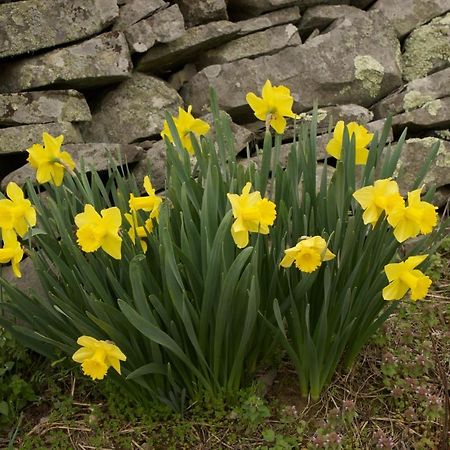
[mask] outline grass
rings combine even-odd
[[[255,386],[242,391],[233,404],[199,402],[191,406],[183,417],[175,415],[160,405],[145,411],[134,406],[108,382],[95,384],[83,377],[78,368],[70,370],[64,362],[51,366],[40,358],[21,349],[6,336],[0,342],[0,363],[9,369],[0,373],[0,393],[12,405],[9,416],[3,415],[3,429],[0,433],[0,448],[41,449],[265,449],[438,449],[449,449],[450,325],[450,238],[446,238],[428,273],[435,279],[434,287],[426,301],[415,303],[404,302],[364,350],[354,367],[347,373],[340,373],[319,400],[314,403],[299,397],[295,371],[283,360],[261,374]]]

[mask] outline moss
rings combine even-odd
[[[369,55],[362,55],[354,58],[355,75],[356,79],[361,81],[363,86],[372,98],[376,97],[378,95],[384,75],[384,68],[376,59]]]
[[[403,74],[405,80],[409,81],[423,77],[430,73],[436,68],[441,68],[450,64],[450,43],[449,39],[450,27],[450,13],[445,16],[433,20],[428,24],[421,27],[412,32],[406,41],[405,46],[405,51],[402,58]]]
[[[425,95],[418,91],[413,90],[406,93],[404,97],[403,104],[404,110],[407,111],[413,110],[419,108],[434,99],[431,96]]]

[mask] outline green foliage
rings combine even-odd
[[[376,172],[382,177],[393,176],[399,156],[404,136],[396,148],[386,150],[388,123],[381,136],[372,140],[369,161],[362,171],[355,167],[355,144],[345,134],[343,155],[329,184],[327,174],[331,169],[325,162],[320,183],[316,182],[316,118],[297,129],[285,170],[278,159],[282,137],[266,133],[259,167],[238,165],[229,121],[218,109],[213,95],[213,108],[216,139],[191,140],[195,151],[195,165],[183,148],[172,119],[167,120],[176,144],[167,141],[167,177],[164,202],[160,212],[159,223],[147,237],[148,250],[144,255],[123,230],[122,260],[114,260],[102,251],[86,254],[78,247],[74,234],[74,218],[88,202],[98,211],[113,205],[127,213],[129,194],[140,195],[133,176],[111,167],[105,183],[94,170],[88,179],[83,167],[73,176],[67,176],[61,188],[49,186],[45,197],[38,195],[30,182],[26,190],[38,213],[38,229],[31,233],[29,252],[47,296],[26,295],[0,278],[1,286],[10,301],[2,304],[8,313],[0,322],[29,347],[51,358],[74,354],[77,338],[82,335],[111,340],[128,356],[122,367],[122,377],[112,371],[108,376],[144,407],[150,407],[155,398],[176,411],[183,411],[189,402],[234,397],[240,387],[251,381],[257,369],[283,344],[298,373],[301,392],[316,399],[331,379],[339,363],[351,364],[363,346],[396,307],[381,300],[381,290],[387,283],[383,270],[384,265],[395,259],[399,245],[383,220],[372,231],[362,223],[362,211],[352,198],[355,188],[373,183]],[[230,233],[232,214],[226,193],[239,193],[248,180],[263,195],[271,195],[277,206],[277,219],[269,235],[251,233],[249,246],[241,250],[237,248]],[[310,275],[278,267],[285,249],[296,244],[300,236],[324,236],[337,258]],[[242,412],[250,423],[257,423],[269,414],[267,408],[255,397],[248,400]],[[414,254],[433,248],[435,235],[423,240],[410,251]]]

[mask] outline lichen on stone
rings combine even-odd
[[[445,140],[450,141],[450,130],[448,129],[446,130],[439,130],[435,132],[440,138]]]
[[[370,97],[375,98],[379,93],[384,75],[385,71],[383,65],[379,63],[376,59],[369,55],[359,55],[354,58],[355,78],[361,81],[364,88],[369,93]]]
[[[420,91],[413,90],[406,93],[403,100],[403,106],[405,111],[413,110],[421,107],[432,100],[434,99],[431,96],[422,94]]]
[[[430,101],[424,104],[424,106],[423,106],[426,110],[431,116],[436,116],[441,108],[442,108],[442,102],[438,99],[436,100]]]
[[[450,13],[442,17],[433,20],[428,24],[420,27],[413,31],[407,39],[405,43],[405,49],[402,59],[403,77],[408,81],[423,77],[435,70],[444,68],[450,64]]]

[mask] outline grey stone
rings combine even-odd
[[[450,67],[423,78],[417,79],[410,82],[403,87],[400,92],[396,92],[383,99],[371,108],[376,118],[386,117],[389,113],[393,114],[397,114],[405,111],[409,111],[420,107],[431,101],[450,95],[449,79],[450,81]]]
[[[44,54],[6,63],[0,66],[0,70],[2,74],[2,82],[0,86],[0,92],[12,92],[48,86],[82,88],[105,85],[122,80],[130,76],[132,65],[127,43],[122,33],[114,31],[106,33],[76,45],[54,50]]]
[[[67,151],[72,157],[77,166],[83,161],[85,169],[89,172],[93,169],[98,171],[107,170],[111,164],[122,165],[125,163],[131,163],[139,161],[144,157],[144,152],[141,147],[133,145],[129,145],[105,143],[88,143],[84,144],[71,144],[63,145],[63,150]],[[22,186],[28,179],[35,180],[35,170],[28,164],[27,164],[10,173],[2,180],[1,185],[3,190],[9,182],[13,181]]]
[[[296,26],[292,24],[288,24],[275,27],[262,31],[244,36],[227,43],[219,47],[209,50],[200,58],[199,63],[202,68],[213,64],[222,64],[245,58],[252,58],[263,55],[272,54],[284,48],[301,44],[301,40]]]
[[[425,190],[431,186],[441,187],[450,184],[450,142],[431,137],[420,139],[416,138],[407,140],[403,146],[399,162],[398,170],[399,176],[398,182],[402,192],[405,193],[411,190],[414,182],[424,163],[433,145],[439,142],[439,150],[436,158],[424,180]]]
[[[69,2],[65,0],[28,0],[8,4],[0,5],[0,57],[23,54],[34,50],[43,49],[85,38],[100,32],[110,24],[118,14],[118,8],[116,0],[73,0]]]
[[[257,17],[237,22],[237,24],[240,28],[238,35],[244,35],[258,31],[261,31],[273,27],[289,23],[297,24],[300,19],[300,12],[298,7],[294,6],[289,8],[282,9],[267,13]]]
[[[178,91],[198,72],[196,65],[192,63],[188,63],[180,70],[171,75],[167,83],[173,88]]]
[[[431,22],[416,29],[405,39],[404,52],[402,56],[403,76],[406,81],[410,81],[427,75],[450,66],[450,13],[445,16],[433,19]]]
[[[113,29],[123,31],[128,27],[148,17],[163,7],[167,6],[166,2],[162,0],[132,0],[120,8],[119,15],[114,24]]]
[[[355,7],[346,5],[321,5],[313,7],[307,9],[301,18],[298,29],[302,36],[309,34],[316,29],[323,30],[338,18],[351,15],[355,13]]]
[[[313,7],[319,5],[332,5],[345,4],[349,4],[351,0],[298,0],[298,5],[302,11],[310,7]]]
[[[134,73],[132,78],[122,83],[115,89],[107,93],[93,111],[92,120],[87,126],[84,139],[89,142],[108,142],[129,143],[156,135],[161,132],[166,113],[177,114],[178,107],[182,105],[182,100],[178,93],[163,81],[151,76],[139,73]]]
[[[147,51],[137,65],[138,70],[145,72],[160,73],[170,69],[181,67],[186,63],[197,58],[199,53],[219,45],[232,39],[239,32],[239,26],[231,22],[225,21],[218,21],[188,29],[182,37],[170,43],[156,46]]]
[[[228,6],[230,10],[234,15],[241,16],[247,15],[248,16],[257,16],[263,13],[295,5],[297,2],[297,0],[228,0]]]
[[[224,20],[228,20],[227,7],[225,0],[176,0],[176,2],[179,6],[181,11],[184,15],[187,26],[191,27],[214,21]]]
[[[33,144],[42,142],[42,136],[43,132],[47,132],[53,136],[64,135],[64,143],[78,143],[83,142],[82,136],[77,128],[69,122],[61,122],[59,123],[53,123],[26,125],[4,128],[0,128],[0,155],[5,154],[21,152],[25,152],[27,148],[31,147]]]
[[[168,43],[176,40],[185,34],[184,19],[179,9],[178,5],[174,5],[168,8],[160,10],[150,17],[140,21],[130,27],[125,31],[125,35],[132,52],[144,53],[158,42],[163,43]]]
[[[445,13],[450,10],[450,0],[377,0],[370,10],[381,11],[392,24],[400,38],[404,37],[416,28],[432,19]]]
[[[294,97],[296,111],[311,110],[315,101],[324,106],[336,104],[357,103],[363,106],[369,106],[401,85],[401,75],[398,63],[399,44],[394,32],[386,26],[380,15],[371,14],[355,9],[356,13],[350,18],[341,18],[331,31],[315,38],[302,45],[285,49],[274,55],[242,60],[221,65],[212,65],[202,70],[187,83],[184,97],[186,102],[193,105],[193,110],[199,115],[208,107],[208,87],[212,86],[216,91],[220,106],[234,116],[244,118],[250,117],[250,110],[245,99],[246,93],[251,92],[259,93],[266,80],[270,79],[274,85],[282,84],[289,87]]]
[[[401,132],[406,126],[410,132],[412,130],[414,131],[426,129],[444,129],[450,126],[450,97],[447,97],[427,102],[419,108],[394,116],[392,122],[393,126],[396,131]]]
[[[89,107],[81,93],[73,90],[61,91],[56,90],[54,91],[38,91],[22,93],[4,94],[0,94],[0,126],[6,126],[63,121],[72,122],[85,121],[89,121],[91,118]]]

